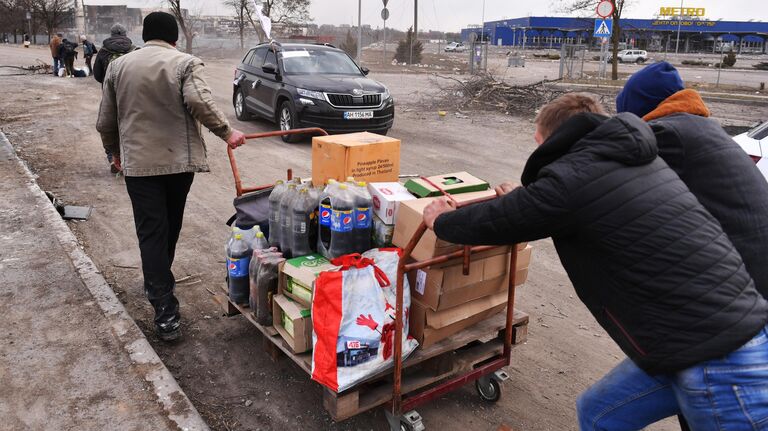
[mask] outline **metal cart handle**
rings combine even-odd
[[[234,154],[234,150],[231,147],[227,146],[227,152],[229,159],[235,182],[236,193],[238,197],[246,193],[262,190],[269,187],[273,184],[250,187],[243,187],[241,178],[239,172]],[[285,130],[251,134],[244,135],[246,140],[289,135],[300,134],[305,134],[328,135],[326,131],[320,128],[305,128],[301,129]]]

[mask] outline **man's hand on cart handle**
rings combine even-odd
[[[237,148],[245,143],[245,135],[237,129],[233,129],[231,135],[227,140],[227,144],[233,149]]]
[[[442,214],[447,212],[454,211],[456,207],[455,203],[447,197],[442,197],[437,199],[426,207],[423,214],[423,221],[429,229],[433,229],[435,220]]]
[[[509,193],[515,189],[520,187],[520,184],[513,182],[505,182],[495,187],[495,191],[499,197],[505,195]]]

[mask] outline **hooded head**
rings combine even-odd
[[[81,41],[86,41],[87,39],[88,38],[84,35],[81,35],[80,38]]]
[[[126,36],[127,32],[126,28],[121,24],[117,23],[112,26],[110,30],[111,36]]]
[[[630,112],[640,117],[644,116],[655,109],[659,104],[669,97],[685,88],[682,80],[678,72],[670,63],[663,61],[646,66],[632,75],[626,83],[623,90],[617,95],[616,104],[618,113]]]
[[[143,22],[143,30],[142,37],[145,43],[151,40],[161,40],[173,45],[178,41],[178,26],[175,18],[171,14],[164,12],[153,12],[146,16]]]

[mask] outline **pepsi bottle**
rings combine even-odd
[[[282,196],[287,188],[286,184],[282,180],[278,180],[268,198],[270,211],[269,216],[269,244],[276,247],[280,245],[280,232],[281,234],[279,217],[280,211],[280,203]]]
[[[355,224],[354,228],[355,246],[358,252],[362,253],[371,249],[372,231],[373,227],[372,220],[372,197],[368,191],[366,182],[362,181],[357,183],[355,190],[355,206],[354,210]]]
[[[339,184],[336,192],[331,198],[332,211],[331,218],[331,239],[329,253],[332,258],[335,258],[347,254],[356,252],[354,232],[354,213],[355,199],[347,184]]]
[[[320,196],[319,211],[319,226],[318,251],[322,254],[327,257],[329,256],[328,251],[330,247],[331,237],[331,223],[332,213],[331,196],[336,193],[337,181],[333,179],[329,179],[326,187]]]
[[[226,249],[228,276],[228,288],[230,301],[240,304],[248,303],[250,291],[249,268],[250,261],[252,254],[252,250],[241,234],[239,233],[234,235],[233,241],[229,243]]]

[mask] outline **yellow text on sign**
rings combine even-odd
[[[697,17],[701,17],[705,16],[705,8],[692,8],[688,7],[684,8],[674,7],[661,7],[659,15],[662,16],[682,16]]]

